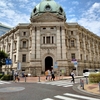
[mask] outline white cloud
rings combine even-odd
[[[18,0],[16,1],[26,3],[30,1],[28,0]]]
[[[86,12],[85,10],[83,14],[82,15],[82,16],[78,21],[79,24],[85,27],[96,34],[100,36],[100,16],[99,18],[100,14],[100,3],[94,3]]]
[[[79,2],[77,1],[73,1],[72,4],[75,5],[79,5]]]

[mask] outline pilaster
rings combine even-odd
[[[83,42],[84,48],[84,60],[86,60],[86,49],[85,38],[83,38]]]
[[[17,33],[17,45],[15,46],[17,46],[16,50],[17,48],[16,55],[16,60],[18,63],[19,57],[19,49],[20,43],[19,45],[20,41],[20,35],[21,34]]]
[[[31,59],[35,59],[35,27],[33,27],[32,30],[32,50]]]
[[[40,59],[40,27],[37,27],[37,31],[36,38],[36,59]]]
[[[80,58],[80,46],[79,35],[77,35],[77,48],[78,52],[77,50],[77,56],[79,60]]]
[[[62,42],[62,51],[61,49],[62,53],[62,59],[66,59],[66,51],[65,38],[65,31],[63,27],[62,28],[62,35],[61,33],[62,39],[61,38]]]
[[[57,59],[61,59],[61,49],[60,36],[60,27],[58,25],[57,30]]]

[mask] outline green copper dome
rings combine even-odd
[[[64,11],[62,7],[53,0],[43,0],[36,6],[35,7],[32,12],[31,15],[31,19],[44,13],[48,12],[56,14],[56,15],[60,16],[66,20],[66,16]]]

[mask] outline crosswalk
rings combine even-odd
[[[52,85],[65,87],[69,87],[73,86],[73,82],[72,84],[71,82],[67,80],[68,81],[64,80],[63,81],[61,80],[59,81],[51,81],[43,82],[39,82],[37,83],[44,84]]]
[[[11,84],[11,82],[1,81],[0,80],[0,84]]]
[[[57,95],[53,97],[55,99],[49,98],[41,99],[44,100],[82,100],[80,99],[85,100],[100,100],[100,99],[90,97],[86,96],[78,95],[69,93],[65,93],[62,95]]]

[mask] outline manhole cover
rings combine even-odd
[[[25,89],[24,87],[5,87],[7,88],[2,88],[1,87],[0,92],[14,92],[21,91]]]

